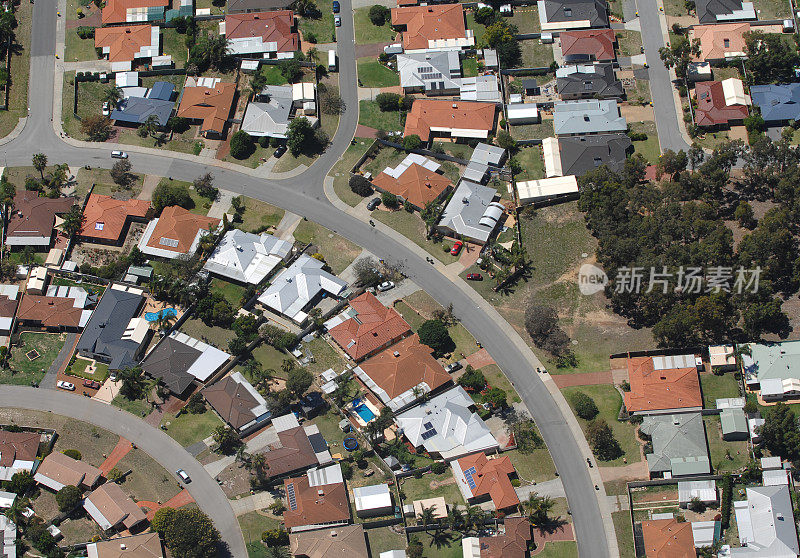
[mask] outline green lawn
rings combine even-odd
[[[628,30],[615,30],[615,34],[617,35],[618,47],[618,56],[633,56],[641,53],[642,41],[640,32]]]
[[[511,403],[519,403],[521,400],[508,379],[496,364],[491,364],[480,369],[490,386],[502,388],[508,395],[508,401]]]
[[[165,55],[171,55],[176,68],[184,68],[188,58],[188,50],[185,42],[186,38],[186,34],[180,34],[173,28],[162,28],[162,53]]]
[[[332,11],[332,0],[319,0],[315,2],[321,13],[321,17],[317,19],[303,18],[298,17],[299,22],[298,26],[302,36],[302,40],[306,42],[328,43],[335,40],[334,17]],[[309,40],[314,37],[316,41]]]
[[[539,483],[556,478],[555,471],[555,466],[546,446],[534,450],[530,453],[525,454],[516,449],[505,452],[502,454],[509,456],[514,466],[521,481],[526,482],[534,481]]]
[[[381,552],[386,552],[392,550],[402,550],[406,548],[407,544],[406,537],[393,531],[388,527],[377,527],[365,531],[369,543],[369,547],[371,552],[371,556],[379,556]]]
[[[545,178],[545,169],[541,146],[536,145],[534,146],[521,148],[514,158],[519,161],[523,171],[514,177],[518,181],[523,180],[535,180]]]
[[[26,117],[28,113],[28,82],[30,65],[31,24],[32,20],[33,4],[29,2],[18,2],[16,10],[17,27],[14,31],[16,47],[11,56],[9,104],[7,111],[0,111],[0,137],[5,137],[14,129],[20,118]]]
[[[277,227],[286,212],[282,209],[257,199],[244,197],[245,209],[242,215],[242,223],[236,223],[237,228],[247,231],[254,232],[265,227]]]
[[[519,41],[522,52],[520,66],[527,68],[538,68],[549,67],[554,61],[553,45],[549,44],[543,44],[537,39],[528,39]]]
[[[574,541],[550,541],[545,544],[544,549],[535,556],[542,558],[574,558],[578,556],[577,547],[577,543]]]
[[[335,274],[340,273],[352,263],[362,250],[359,246],[319,225],[311,221],[302,220],[294,231],[294,239],[303,244],[311,243],[315,245]]]
[[[460,533],[446,531],[442,531],[434,539],[430,533],[421,532],[413,534],[422,542],[424,552],[423,556],[428,556],[438,558],[461,558],[463,555],[462,538]]]
[[[740,397],[739,384],[732,373],[727,373],[720,376],[712,374],[699,374],[701,388],[704,400],[704,407],[707,409],[716,409],[715,400],[718,399]]]
[[[687,15],[686,5],[683,0],[664,0],[664,7],[666,15],[678,17]]]
[[[410,214],[404,210],[388,211],[378,209],[372,212],[372,217],[382,222],[395,230],[422,248],[439,260],[446,264],[452,263],[458,260],[458,257],[450,255],[449,250],[453,243],[447,241],[436,243],[431,240],[426,240],[425,231],[425,224],[416,212]],[[446,252],[444,246],[448,247]]]
[[[65,52],[64,57],[66,62],[85,61],[93,61],[98,59],[97,52],[95,48],[94,38],[82,39],[77,33],[77,28],[66,29],[65,40]]]
[[[297,157],[293,156],[291,152],[287,152],[277,161],[272,170],[277,173],[283,172],[287,172],[296,168],[302,164],[310,167],[323,151],[319,148],[301,152]],[[339,115],[322,115],[320,128],[326,134],[328,138],[333,138],[338,128],[339,119]]]
[[[639,153],[651,164],[657,164],[660,154],[660,147],[655,122],[651,121],[646,121],[642,122],[630,122],[631,131],[638,132],[643,132],[647,134],[647,140],[641,141],[634,141],[633,145],[635,152]]]
[[[348,363],[325,339],[318,337],[307,344],[314,358],[314,362],[311,362],[306,366],[307,370],[313,374],[318,375],[330,368],[334,369],[335,372],[339,373],[345,369]]]
[[[480,41],[486,29],[485,25],[476,23],[474,17],[474,12],[470,9],[466,14],[467,28],[473,31],[474,36],[476,44],[480,43]]]
[[[224,351],[228,351],[228,343],[235,335],[233,331],[229,329],[216,326],[208,326],[197,318],[193,318],[186,321],[180,328],[183,333],[214,346]]]
[[[0,369],[0,384],[28,385],[40,382],[55,359],[65,342],[65,334],[51,334],[27,332],[21,335],[19,345],[11,348],[11,356],[8,368]],[[39,355],[32,361],[25,354],[33,350],[37,351]]]
[[[749,464],[750,458],[747,441],[723,441],[719,415],[703,416],[706,429],[706,437],[707,437],[712,465],[715,471],[733,471],[737,470]]]
[[[134,179],[128,187],[123,189],[112,180],[109,169],[101,169],[94,167],[90,169],[80,168],[76,175],[77,184],[75,190],[75,195],[82,198],[87,195],[90,187],[94,185],[92,192],[96,194],[109,195],[129,196],[133,198],[137,197],[141,191],[143,183],[143,175],[139,174],[133,174]]]
[[[389,147],[379,147],[362,165],[359,170],[363,172],[369,172],[375,177],[388,167],[396,167],[399,163],[403,161],[408,154],[402,150]]]
[[[620,511],[618,512],[612,512],[612,517],[614,524],[619,550],[620,554],[620,558],[635,558],[635,553],[633,539],[633,534],[630,513],[627,511]]]
[[[333,177],[333,187],[336,194],[341,201],[353,207],[359,204],[364,198],[352,191],[349,186],[350,175],[350,171],[360,157],[364,154],[371,144],[373,140],[361,138],[355,138],[355,145],[350,145],[342,157],[336,164],[329,175]]]
[[[213,293],[220,293],[231,305],[235,309],[242,307],[242,298],[246,291],[246,287],[220,279],[216,277],[212,279],[210,286],[210,291]]]
[[[224,424],[222,420],[210,409],[207,408],[205,412],[201,414],[193,414],[188,412],[184,412],[178,417],[170,413],[165,413],[161,421],[161,425],[166,427],[167,433],[181,445],[187,447],[212,435],[216,428]]]
[[[187,188],[193,204],[192,207],[187,208],[190,212],[199,215],[207,215],[212,203],[210,200],[199,195],[193,187],[192,183],[187,181],[171,180],[168,178],[162,178],[159,184],[167,183],[184,186]]]
[[[429,472],[418,479],[413,476],[407,477],[400,480],[400,488],[404,495],[404,502],[409,504],[416,500],[440,497],[444,497],[446,502],[451,506],[456,503],[463,507],[465,504],[463,497],[453,479],[452,471],[448,468],[444,473],[437,475]],[[431,486],[432,482],[445,484],[438,484],[435,488]]]
[[[264,64],[260,70],[260,73],[266,77],[268,85],[286,85],[288,82],[281,72],[281,67],[277,65]]]
[[[382,112],[375,101],[361,100],[359,103],[359,124],[379,130],[390,131],[403,131],[400,113],[396,111]]]
[[[535,33],[541,30],[537,4],[527,6],[515,6],[511,17],[503,17],[504,21],[517,26],[519,33]]]
[[[369,18],[369,7],[354,9],[355,40],[357,44],[366,44],[393,41],[397,34],[392,28],[390,22],[387,22],[381,26],[374,25]]]
[[[275,529],[281,525],[281,521],[273,517],[263,515],[257,512],[250,512],[238,517],[239,524],[242,530],[246,544],[255,543],[259,546],[264,549],[264,556],[266,556],[266,549],[260,542],[262,533],[266,530],[271,529]]]
[[[260,343],[251,353],[252,357],[261,364],[264,370],[273,370],[276,377],[280,377],[286,380],[287,376],[281,369],[281,366],[284,360],[293,358],[288,355],[276,349],[270,345],[265,343]],[[253,382],[255,379],[246,374],[247,380]]]
[[[471,57],[469,58],[465,58],[462,62],[462,73],[463,77],[473,77],[477,76],[478,72],[478,63],[476,58]]]
[[[247,158],[243,159],[238,159],[229,154],[224,157],[223,160],[247,167],[252,168],[257,168],[272,156],[274,149],[269,146],[265,148],[256,142],[253,142],[253,150]],[[291,157],[291,155],[287,153],[284,157]]]
[[[611,428],[624,453],[622,456],[612,461],[597,461],[602,466],[618,466],[623,465],[623,458],[627,458],[628,463],[641,461],[640,447],[635,434],[635,426],[627,422],[618,422],[617,417],[622,404],[622,398],[615,388],[609,385],[592,385],[562,389],[563,394],[572,407],[571,395],[577,391],[581,391],[593,399],[599,410],[598,418],[604,418]],[[588,422],[578,417],[577,420],[585,431]]]
[[[378,88],[399,86],[399,75],[376,60],[371,57],[358,58],[357,64],[359,84],[363,87],[369,87]]]
[[[78,377],[97,381],[103,383],[109,375],[108,365],[100,362],[96,362],[96,370],[94,374],[88,373],[86,370],[87,366],[91,364],[91,361],[81,358],[75,358],[75,361],[67,368],[66,373],[67,374]]]
[[[553,123],[553,119],[541,119],[540,123],[532,124],[516,125],[510,126],[510,132],[513,138],[518,140],[525,139],[543,139],[554,135]]]
[[[112,401],[112,405],[120,408],[136,416],[145,417],[151,410],[151,406],[145,399],[133,400],[129,400],[121,395],[117,395]]]

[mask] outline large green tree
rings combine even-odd
[[[766,34],[757,31],[745,34],[745,40],[747,56],[745,63],[747,70],[746,78],[749,84],[782,83],[795,81],[794,68],[800,64],[800,55],[796,44],[787,42],[784,35],[772,33]]]
[[[443,354],[451,351],[454,347],[454,343],[446,327],[442,321],[433,319],[425,322],[419,327],[418,334],[421,342],[432,348],[435,354]]]
[[[215,558],[218,554],[218,546],[220,542],[220,535],[209,517],[199,509],[175,509],[166,507],[158,510],[153,518],[151,525],[153,530],[161,534],[167,547],[175,558]]]
[[[793,462],[800,457],[800,430],[797,419],[792,409],[783,403],[778,404],[768,408],[764,416],[765,424],[759,428],[763,446],[773,454]]]

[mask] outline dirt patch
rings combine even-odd
[[[129,253],[133,246],[137,244],[143,233],[146,227],[146,223],[131,223],[129,230],[124,243],[122,246],[110,246],[88,243],[82,243],[76,244],[72,252],[71,260],[76,262],[79,266],[84,263],[88,263],[96,267],[112,263],[118,260],[121,255]]]
[[[620,105],[620,114],[630,122],[638,122],[651,121],[655,120],[653,108],[649,106],[641,106],[625,105]]]

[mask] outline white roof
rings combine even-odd
[[[175,340],[199,351],[201,351],[201,355],[194,361],[187,371],[187,373],[204,382],[226,362],[230,358],[229,354],[214,347],[178,331],[173,331],[169,336]]]
[[[272,425],[277,433],[289,430],[293,428],[299,427],[299,423],[296,416],[292,413],[287,414],[279,417],[273,417],[272,421]]]
[[[88,513],[96,523],[98,523],[103,530],[110,530],[113,526],[110,522],[90,499],[92,495],[90,495],[84,499],[83,506]]]
[[[461,71],[459,52],[454,50],[441,52],[402,54],[397,54],[397,65],[401,86],[405,88],[426,88],[431,91],[446,90],[454,90],[459,88]]]
[[[462,539],[462,558],[480,558],[481,554],[481,546],[480,541],[478,537],[466,537]]]
[[[768,486],[764,487],[746,487],[747,500],[733,503],[742,548],[731,548],[731,556],[741,558],[752,556],[779,558],[796,558],[800,550],[797,539],[789,490],[787,486]]]
[[[719,13],[715,15],[717,23],[723,23],[727,21],[753,20],[757,19],[755,8],[753,2],[741,2],[741,9],[734,10],[729,13]]]
[[[242,231],[238,229],[233,229],[227,232],[215,249],[203,268],[212,273],[238,281],[256,285],[262,282],[289,254],[293,244],[266,233],[259,235]]]
[[[391,550],[389,551],[382,552],[379,554],[379,558],[406,558],[406,554],[405,550]]]
[[[539,116],[538,105],[535,103],[518,103],[514,104],[509,104],[506,108],[508,121],[513,121],[521,119],[536,118]]]
[[[397,179],[405,173],[412,164],[417,164],[430,171],[437,172],[441,166],[440,164],[433,160],[427,158],[420,154],[410,153],[395,168],[387,167],[382,171],[393,178]]]
[[[500,166],[502,160],[505,155],[505,149],[500,147],[484,143],[479,143],[475,148],[470,158],[470,161],[476,162],[488,165]]]
[[[17,554],[16,544],[17,532],[16,525],[5,517],[5,515],[0,515],[0,532],[3,536],[1,549],[3,558],[16,558]]]
[[[771,457],[762,457],[760,461],[763,470],[778,469],[782,468],[781,462],[781,458],[777,456],[773,456]]]
[[[696,522],[691,522],[691,527],[694,541],[694,545],[696,548],[700,548],[713,545],[716,529],[716,521],[698,521]]]
[[[773,470],[768,470],[762,471],[762,482],[763,486],[772,486],[789,485],[788,471],[781,469]]]
[[[553,198],[553,197],[571,194],[577,194],[579,190],[576,177],[572,175],[520,182],[517,182],[517,190],[520,204],[532,203],[536,201]]]
[[[692,368],[696,367],[695,355],[691,354],[686,354],[684,355],[669,355],[655,356],[652,358],[654,370],[668,370],[686,368]]]
[[[307,471],[307,477],[309,482],[309,486],[312,487],[343,483],[344,481],[340,465],[337,463],[326,467],[311,469]]]
[[[495,102],[501,102],[501,97],[497,77],[491,74],[460,79],[460,99],[468,101]]]
[[[690,502],[694,497],[698,498],[703,502],[713,502],[717,500],[717,494],[715,480],[702,480],[698,481],[678,481],[679,503],[685,503]]]
[[[16,499],[17,494],[10,492],[0,491],[0,508],[7,508],[11,507]]]
[[[757,439],[761,437],[755,432],[756,428],[765,424],[765,419],[758,417],[756,418],[748,418],[748,427],[751,439]]]
[[[138,72],[120,72],[115,75],[115,80],[116,86],[121,88],[130,87],[135,87],[139,85],[139,77]]]
[[[392,506],[392,501],[391,492],[387,484],[381,484],[359,487],[353,489],[353,493],[356,511],[375,510],[377,509],[388,508]]]
[[[315,101],[315,87],[314,83],[306,82],[302,82],[300,83],[296,83],[292,85],[292,98],[293,102],[304,101]]]
[[[751,98],[745,93],[742,80],[735,78],[728,78],[721,82],[726,103],[728,106],[735,105],[751,105]]]
[[[460,235],[483,242],[492,234],[504,212],[503,205],[493,200],[497,197],[497,191],[493,188],[462,179],[442,214],[439,226],[448,228]]]
[[[586,100],[564,101],[554,103],[554,131],[556,135],[570,135],[590,133],[617,132],[624,132],[628,129],[625,117],[621,116],[618,105],[616,100],[608,100],[588,99]]]
[[[545,166],[546,176],[548,178],[562,176],[563,173],[558,139],[554,137],[550,137],[542,139],[542,148]]]
[[[717,409],[742,409],[745,405],[745,398],[742,397],[732,398],[715,399],[715,405]]]

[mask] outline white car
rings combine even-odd
[[[111,152],[111,157],[114,158],[122,159],[126,159],[128,158],[128,154],[123,151],[115,150]]]
[[[58,381],[57,383],[57,387],[66,390],[70,391],[74,391],[75,389],[75,385],[69,382],[63,381]]]
[[[395,287],[395,284],[391,281],[386,281],[377,286],[377,290],[380,292],[384,292],[390,290]]]
[[[185,484],[191,483],[191,479],[187,473],[182,469],[177,469],[176,473],[181,479]]]
[[[336,15],[334,19],[335,25],[335,27],[341,27],[341,17],[338,15]]]
[[[107,101],[103,102],[102,109],[102,115],[105,116],[109,116],[110,114],[109,102]]]

